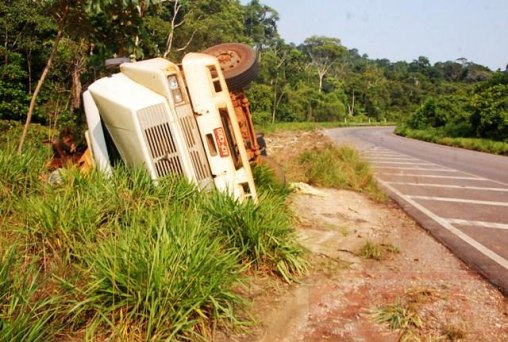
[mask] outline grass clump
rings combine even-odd
[[[281,177],[277,177],[274,170],[268,165],[262,163],[254,166],[252,170],[253,174],[254,181],[256,185],[256,189],[258,193],[267,193],[281,196],[282,198],[286,198],[292,191],[288,186],[285,181],[281,181]],[[273,166],[278,168],[278,165]],[[282,170],[276,170],[282,172]]]
[[[383,256],[383,251],[380,245],[367,241],[362,247],[360,250],[359,254],[363,257],[367,259],[381,260],[382,254]]]
[[[40,189],[40,175],[44,169],[44,163],[45,153],[23,153],[18,156],[13,148],[7,148],[5,149],[0,149],[0,217],[6,217],[12,210],[13,205],[21,198],[23,198]]]
[[[396,246],[392,244],[380,244],[374,243],[368,240],[362,247],[359,252],[359,255],[366,259],[381,260],[385,257],[387,253],[395,254],[400,252],[400,249]]]
[[[387,323],[390,329],[400,331],[402,341],[414,340],[415,336],[414,330],[422,328],[422,321],[417,311],[414,307],[401,303],[399,298],[394,304],[390,304],[378,308],[374,315],[374,321],[378,323]]]
[[[263,269],[280,274],[287,282],[295,279],[294,275],[300,275],[305,272],[306,263],[303,257],[303,249],[296,241],[296,236],[291,224],[291,215],[285,203],[285,196],[278,194],[260,193],[258,205],[251,202],[239,203],[230,197],[216,192],[206,206],[207,213],[215,223],[218,234],[225,236],[230,246],[239,253],[243,263],[259,269]]]
[[[465,335],[464,331],[456,331],[449,325],[443,325],[441,329],[442,336],[431,336],[427,330],[429,324],[433,324],[433,321],[427,322],[425,318],[428,317],[425,309],[425,305],[433,302],[439,297],[433,288],[423,287],[409,288],[402,297],[398,297],[394,303],[381,306],[374,310],[373,315],[374,321],[378,323],[387,324],[391,330],[399,331],[401,341],[413,341],[426,340],[433,337],[437,340],[445,338],[454,338]]]
[[[357,150],[349,146],[344,145],[337,147],[331,144],[322,147],[308,151],[303,152],[298,159],[304,170],[309,183],[321,186],[359,191],[367,194],[373,199],[377,201],[382,201],[386,200],[386,196],[378,187],[368,163],[361,159]]]

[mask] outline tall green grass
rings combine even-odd
[[[344,145],[337,147],[331,144],[308,151],[303,152],[299,157],[299,162],[304,169],[305,175],[309,183],[321,186],[334,188],[349,189],[366,193],[373,199],[379,201],[383,201],[387,198],[377,185],[372,172],[368,163],[361,159],[357,150],[349,146]]]
[[[40,184],[40,176],[44,168],[44,162],[45,156],[43,152],[35,153],[24,153],[18,156],[13,148],[0,149],[0,217],[5,217],[11,211],[14,204],[19,198],[24,197],[34,192],[38,191]]]
[[[4,249],[0,249],[0,341],[46,341],[54,337],[57,332],[61,328],[52,321],[56,315],[56,308],[54,305],[57,301],[57,297],[40,297],[38,293],[42,288],[40,274],[33,262],[27,264],[23,264],[20,259],[16,257],[18,252],[17,246],[13,245]]]
[[[286,205],[287,188],[268,185],[269,175],[263,174],[267,186],[260,185],[260,204],[240,203],[219,192],[199,192],[194,185],[180,178],[166,178],[155,184],[143,170],[128,170],[118,167],[109,178],[95,171],[85,174],[73,169],[62,171],[60,184],[49,185],[44,167],[45,152],[28,148],[20,157],[4,148],[0,153],[0,180],[2,217],[0,221],[1,293],[0,340],[42,340],[77,339],[156,340],[209,339],[213,330],[219,327],[226,329],[243,323],[244,300],[238,290],[247,271],[256,268],[291,282],[304,272],[306,265],[302,248],[297,244],[292,225],[292,217]]]
[[[196,207],[186,208],[170,204],[161,206],[143,216],[133,217],[119,226],[116,236],[103,241],[95,248],[80,256],[86,283],[71,286],[76,296],[75,305],[70,312],[78,317],[91,317],[90,326],[110,330],[113,337],[123,340],[129,337],[129,331],[137,331],[144,340],[161,340],[178,338],[194,338],[210,324],[228,324],[237,322],[236,305],[242,301],[233,290],[233,285],[237,284],[240,270],[236,253],[232,250],[223,248],[224,244],[221,238],[212,234],[213,230],[209,222],[203,220]]]
[[[243,263],[279,274],[287,281],[291,281],[305,272],[307,265],[303,257],[303,249],[296,241],[295,233],[291,225],[291,215],[285,204],[285,195],[262,193],[259,197],[259,204],[257,205],[252,202],[239,203],[230,197],[216,193],[205,207],[210,218],[214,221],[217,234],[225,236],[229,246],[239,253]]]

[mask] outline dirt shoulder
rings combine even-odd
[[[252,309],[261,325],[248,335],[235,336],[234,340],[283,341],[396,341],[400,339],[425,340],[508,341],[508,300],[496,289],[454,256],[392,202],[385,204],[375,203],[362,194],[344,190],[319,189],[310,192],[305,190],[292,195],[292,206],[298,217],[297,229],[301,242],[309,251],[311,266],[308,274],[299,284],[285,285],[259,278],[252,281],[248,292],[254,303]],[[298,170],[296,157],[302,150],[326,143],[326,138],[321,133],[286,132],[267,135],[269,153],[283,166],[290,181],[303,181],[304,177]],[[391,330],[388,323],[375,322],[390,319],[401,324],[401,329]]]

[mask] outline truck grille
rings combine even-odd
[[[192,111],[189,105],[176,107],[176,112],[179,119],[182,130],[185,136],[186,144],[188,148],[194,168],[196,172],[196,176],[199,181],[207,179],[211,179],[211,173],[201,140],[201,137]]]
[[[171,173],[176,174],[183,174],[182,163],[174,141],[174,135],[170,126],[164,105],[160,104],[141,109],[137,112],[140,125],[145,137],[154,165],[157,177],[162,177]]]

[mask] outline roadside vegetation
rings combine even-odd
[[[257,129],[261,132],[267,133],[271,133],[283,131],[310,131],[314,130],[335,128],[342,127],[352,127],[375,126],[392,126],[396,124],[395,122],[380,121],[375,121],[362,122],[349,121],[343,122],[334,121],[328,122],[286,122],[266,123],[257,125]]]
[[[443,145],[456,147],[500,155],[504,155],[508,156],[508,142],[491,140],[491,139],[474,138],[468,137],[452,137],[447,135],[447,133],[441,130],[432,128],[417,130],[402,126],[396,128],[395,133],[402,136]]]
[[[241,291],[246,273],[263,272],[288,282],[295,280],[305,272],[307,265],[302,247],[297,243],[286,199],[290,191],[275,182],[267,169],[256,170],[260,193],[258,206],[250,202],[239,203],[219,192],[201,193],[191,184],[179,178],[167,178],[155,185],[143,171],[117,168],[109,179],[94,170],[86,174],[71,168],[61,173],[59,185],[50,186],[47,181],[46,163],[49,152],[45,145],[29,141],[30,149],[17,156],[10,138],[0,147],[0,341],[45,341],[66,338],[83,340],[112,339],[127,340],[206,339],[217,329],[240,327],[250,321],[244,309],[247,302]],[[41,137],[48,133],[45,127],[32,126],[31,136]],[[15,129],[2,130],[2,136],[17,137],[21,128],[18,124]]]
[[[471,90],[463,94],[454,94],[428,98],[419,109],[412,114],[397,128],[396,133],[408,137],[446,145],[503,155],[508,155],[508,73],[502,73],[498,72],[489,80],[479,83]]]
[[[371,198],[382,203],[386,200],[386,196],[379,188],[374,178],[372,170],[367,162],[361,158],[357,150],[352,147],[346,145],[338,146],[332,144],[328,144],[303,152],[299,157],[299,162],[302,168],[308,183],[320,186],[341,189],[347,189],[362,192],[366,194]]]

